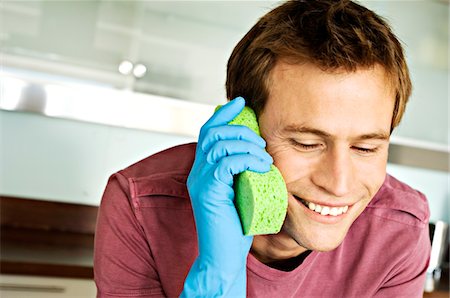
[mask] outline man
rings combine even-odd
[[[235,48],[228,63],[226,88],[228,98],[233,100],[223,107],[202,127],[198,143],[178,146],[159,153],[111,176],[101,204],[96,234],[95,275],[99,297],[201,296],[256,297],[420,297],[429,256],[428,221],[429,213],[425,196],[386,174],[389,136],[400,121],[412,88],[401,45],[383,20],[362,6],[349,1],[311,0],[286,2],[260,19]],[[244,237],[234,204],[233,176],[245,170],[267,172],[272,162],[280,169],[288,190],[288,212],[280,234]],[[245,127],[227,125],[247,104],[257,112],[262,139]]]

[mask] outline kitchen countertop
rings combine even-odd
[[[441,291],[437,291],[429,293],[424,293],[423,297],[426,298],[448,298],[450,297],[450,293],[449,292]]]

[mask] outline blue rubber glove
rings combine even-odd
[[[234,203],[233,176],[247,170],[258,172],[268,172],[274,159],[264,150],[266,142],[246,126],[226,125],[237,116],[245,106],[244,98],[238,97],[222,107],[209,119],[201,129],[194,162],[187,183],[195,220],[197,231],[199,255],[192,266],[184,284],[184,288],[181,297],[246,297],[246,260],[254,237],[243,235],[241,224]]]

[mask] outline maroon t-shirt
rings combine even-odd
[[[186,185],[186,180],[193,162],[196,143],[174,147],[149,157],[113,175],[108,182],[99,211],[95,243],[94,273],[99,297],[177,297],[181,293],[186,276],[197,255],[197,240],[194,220]],[[429,209],[424,195],[387,174],[384,184],[364,211],[353,224],[341,245],[330,252],[311,252],[300,266],[289,272],[277,270],[262,263],[249,253],[247,261],[247,296],[258,297],[421,297],[425,274],[429,259],[430,245],[428,230]]]

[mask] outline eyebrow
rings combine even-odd
[[[294,124],[293,124],[286,126],[282,131],[294,133],[312,134],[325,138],[332,138],[332,135],[322,130],[309,127],[305,126],[301,126]],[[379,140],[388,141],[390,138],[390,134],[386,132],[382,131],[377,131],[377,132],[360,135],[355,138],[355,139],[360,140]]]

